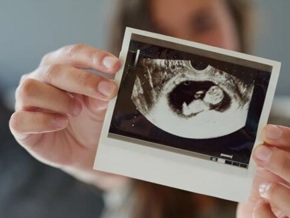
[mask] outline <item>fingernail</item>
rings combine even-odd
[[[282,136],[282,132],[280,128],[278,126],[272,125],[268,125],[266,128],[266,137],[269,139],[278,139]]]
[[[76,101],[75,108],[74,106],[73,114],[74,116],[78,115],[81,111],[82,107],[80,102]]]
[[[110,56],[106,56],[103,60],[103,64],[107,69],[111,69],[114,68],[115,65],[119,60],[115,57]]]
[[[269,161],[270,158],[272,154],[272,150],[269,148],[265,146],[262,145],[258,147],[255,151],[255,157],[259,160],[263,162],[265,162]]]
[[[68,122],[68,119],[66,117],[58,116],[60,117],[56,117],[55,120],[55,125],[60,128],[62,128],[66,126]]]
[[[98,89],[100,93],[107,97],[111,97],[113,93],[114,93],[116,88],[116,84],[115,83],[111,81],[107,81],[103,80],[104,81],[100,81],[98,85]]]
[[[261,196],[262,197],[268,199],[269,195],[268,197],[268,192],[271,187],[272,184],[267,182],[268,183],[262,183],[259,187],[259,192]]]

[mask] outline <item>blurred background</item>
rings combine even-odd
[[[0,217],[10,218],[27,217],[98,217],[103,205],[100,192],[78,182],[57,170],[44,166],[33,159],[21,149],[13,139],[8,128],[8,122],[14,102],[14,91],[22,74],[32,71],[37,67],[42,56],[48,52],[68,44],[85,43],[103,49],[108,48],[108,33],[110,29],[110,24],[115,13],[115,3],[119,0],[54,0],[46,1],[28,0],[24,1],[18,0],[0,0],[0,97],[1,101],[0,116],[1,120],[0,137]],[[290,16],[290,0],[252,0],[256,3],[257,15],[256,35],[254,41],[254,49],[252,54],[282,62],[282,68],[272,111],[271,122],[289,125],[290,115],[290,41],[290,28],[289,24]]]

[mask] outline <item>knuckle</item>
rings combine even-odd
[[[49,61],[51,58],[51,56],[53,52],[52,52],[45,54],[42,58],[40,64],[41,65],[46,65],[44,64],[49,63]]]
[[[81,89],[87,89],[85,90],[92,89],[91,91],[94,91],[96,88],[97,81],[96,80],[96,75],[89,73],[83,73],[79,74],[79,75],[77,79],[79,86],[80,84]]]
[[[43,77],[44,81],[48,83],[52,83],[53,82],[53,78],[54,78],[56,74],[62,70],[62,65],[58,64],[53,64],[48,66],[43,69]]]
[[[19,101],[25,102],[27,98],[35,92],[35,81],[34,79],[26,78],[28,79],[24,79],[22,83],[20,84],[16,90],[15,94],[16,98],[16,100],[21,100]]]
[[[282,173],[284,172],[288,172],[290,167],[290,163],[289,154],[287,154],[287,153],[283,151],[279,151],[278,153],[277,151],[277,157],[275,159],[276,165],[278,169],[277,170]]]
[[[62,53],[66,55],[71,57],[75,55],[77,53],[85,49],[86,47],[86,45],[84,44],[76,44],[72,45],[69,45],[64,47],[60,50],[61,52]]]
[[[28,74],[23,74],[20,78],[20,83],[19,81],[20,85],[24,80],[28,78]]]

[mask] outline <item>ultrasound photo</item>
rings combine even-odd
[[[105,172],[124,176],[192,192],[240,202],[247,202],[257,166],[251,158],[253,148],[262,143],[261,132],[266,123],[269,116],[281,65],[279,62],[172,37],[127,27],[120,53],[121,68],[114,79],[119,86],[118,96],[109,102],[95,158],[94,169]]]
[[[136,140],[136,146],[147,146],[149,141],[153,145],[163,146],[164,149],[173,148],[178,152],[183,152],[196,157],[244,168],[248,167],[252,149],[256,138],[259,121],[266,95],[270,78],[270,72],[222,60],[222,58],[214,58],[214,54],[206,55],[201,55],[197,52],[192,53],[131,39],[119,91],[109,131],[110,136],[130,139],[132,141]]]
[[[186,138],[201,139],[218,137],[232,133],[242,128],[246,122],[249,106],[253,91],[254,86],[254,82],[253,78],[244,80],[239,77],[218,69],[208,64],[204,69],[198,70],[193,67],[190,60],[175,60],[144,58],[139,61],[138,71],[136,69],[136,79],[134,83],[131,99],[140,112],[153,124],[159,128],[171,134]],[[192,128],[197,125],[200,128]]]

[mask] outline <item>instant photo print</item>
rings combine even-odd
[[[127,28],[120,56],[123,68],[117,73],[115,80],[120,86],[118,97],[110,102],[105,119],[94,165],[94,169],[130,177],[167,186],[235,201],[247,201],[255,171],[255,164],[251,159],[251,154],[254,147],[262,142],[260,138],[260,131],[267,122],[280,69],[280,63],[244,54],[148,32]]]

